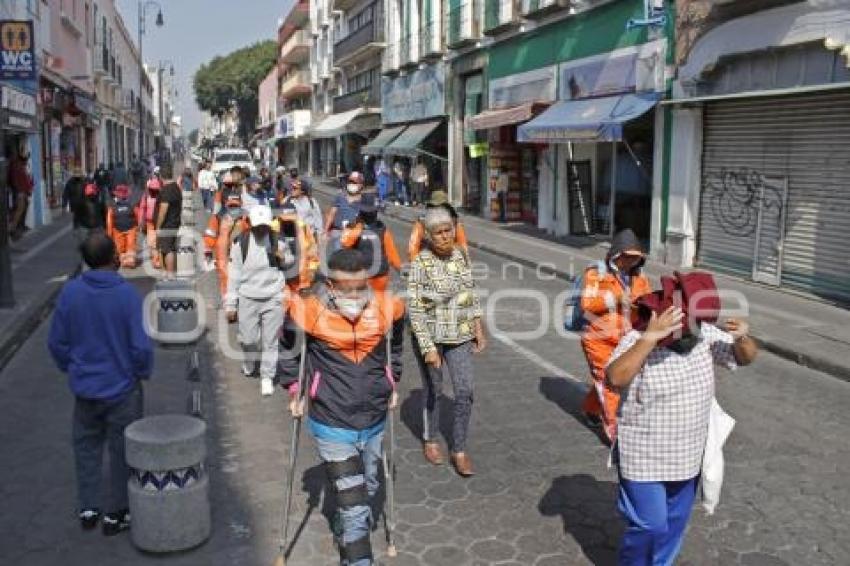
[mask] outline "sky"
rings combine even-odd
[[[155,26],[156,6],[148,7],[143,46],[143,55],[146,63],[155,65],[161,61],[168,67],[173,63],[178,95],[178,113],[182,115],[185,134],[201,125],[201,112],[196,105],[192,88],[193,75],[200,66],[217,55],[225,55],[237,49],[265,39],[276,39],[277,22],[287,11],[293,0],[158,0],[162,7],[164,27]],[[132,37],[137,39],[138,19],[138,0],[116,0],[116,4]]]

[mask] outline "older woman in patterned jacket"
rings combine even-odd
[[[424,219],[424,224],[428,246],[412,261],[408,286],[410,320],[413,333],[414,350],[420,363],[425,393],[425,406],[423,412],[423,449],[426,460],[435,465],[443,464],[443,457],[437,438],[439,427],[439,397],[442,387],[443,366],[445,365],[452,380],[454,393],[454,419],[451,443],[451,461],[458,473],[465,477],[473,475],[472,463],[466,451],[467,437],[473,399],[473,375],[472,354],[482,352],[487,344],[481,319],[482,311],[467,255],[455,242],[455,223],[449,212],[441,207],[429,209]]]

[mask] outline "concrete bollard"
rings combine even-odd
[[[185,550],[198,546],[209,538],[211,525],[209,498],[209,481],[205,470],[206,447],[206,424],[200,419],[182,415],[160,415],[143,418],[133,423],[125,429],[126,460],[131,471],[128,487],[129,503],[132,522],[131,539],[140,550],[159,553]]]
[[[178,238],[176,256],[176,273],[178,277],[189,278],[196,275],[196,252],[197,254],[195,239],[193,231],[188,227],[181,227],[178,233]]]
[[[196,223],[195,218],[195,213],[194,209],[183,208],[181,211],[181,226],[194,227]]]
[[[197,303],[197,294],[193,282],[183,279],[159,281],[155,287],[155,296],[158,304],[156,332],[156,337],[161,343],[175,345],[189,344],[198,339],[203,332],[203,327],[199,318],[199,311]]]

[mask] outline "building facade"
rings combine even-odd
[[[311,81],[311,60],[315,39],[311,32],[311,5],[309,0],[301,0],[294,3],[290,11],[279,24],[278,31],[279,58],[276,72],[278,77],[276,104],[276,121],[271,135],[276,145],[276,162],[289,168],[297,168],[302,171],[308,170],[310,162],[310,143],[307,136],[313,121],[313,85]]]
[[[846,143],[850,114],[850,2],[678,2],[677,49],[678,70],[670,102],[670,145],[669,196],[663,209],[666,261],[677,266],[702,266],[781,288],[795,289],[842,302],[850,302],[850,255],[845,244],[850,236],[850,146]]]

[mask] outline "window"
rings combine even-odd
[[[348,32],[351,34],[357,31],[371,22],[373,18],[374,5],[370,5],[348,20]]]
[[[379,82],[380,68],[376,67],[360,73],[349,78],[347,82],[347,92],[351,93],[367,89]]]

